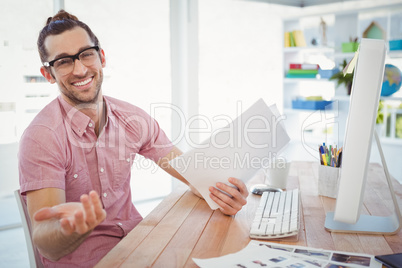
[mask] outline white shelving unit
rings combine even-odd
[[[289,135],[294,140],[310,143],[317,143],[316,140],[325,141],[328,131],[332,131],[330,126],[322,128],[323,118],[327,118],[334,117],[328,113],[331,113],[328,108],[326,111],[298,109],[292,109],[292,100],[300,97],[315,96],[322,96],[324,100],[331,100],[335,94],[335,84],[327,78],[285,78],[286,74],[289,70],[290,63],[307,63],[325,65],[335,67],[334,57],[335,51],[333,47],[325,46],[313,46],[309,44],[309,37],[305,36],[308,47],[288,47],[283,49],[284,68],[283,93],[283,103],[284,113],[287,118],[286,123]],[[303,19],[297,20],[284,21],[283,27],[284,31],[302,30],[304,33],[306,28]],[[328,126],[331,122],[326,122]]]
[[[321,14],[288,18],[283,20],[283,31],[302,30],[308,47],[299,47],[283,48],[283,64],[284,68],[283,91],[283,110],[286,117],[286,126],[292,140],[301,143],[304,149],[309,150],[312,155],[316,152],[317,145],[323,142],[332,143],[342,146],[347,115],[349,107],[349,98],[345,88],[336,88],[336,83],[327,79],[289,79],[285,77],[289,67],[289,63],[312,63],[321,65],[321,60],[328,64],[330,60],[336,67],[345,59],[349,62],[353,57],[355,53],[342,53],[341,48],[342,42],[348,42],[350,38],[358,37],[360,41],[364,31],[372,21],[376,21],[386,32],[387,40],[402,39],[402,7],[389,7],[385,6],[373,9],[333,11],[333,13]],[[391,173],[395,177],[402,182],[402,157],[399,152],[402,148],[402,140],[396,130],[396,125],[401,124],[402,108],[397,107],[398,103],[402,103],[402,92],[399,92],[390,97],[381,97],[384,104],[384,121],[380,135],[383,147]],[[298,96],[322,96],[324,100],[333,100],[333,107],[323,110],[307,110],[293,109],[291,101]],[[395,65],[402,70],[402,51],[388,51],[387,63]],[[324,47],[322,43],[322,32],[320,28],[321,16],[326,23],[326,33],[327,41]],[[373,147],[370,161],[381,162],[378,153]],[[317,42],[317,46],[313,46],[311,41],[313,37]],[[390,103],[397,108],[387,108]]]
[[[331,67],[331,61],[335,68],[345,59],[348,61],[352,59],[355,53],[341,53],[341,43],[349,41],[349,37],[361,39],[363,33],[369,24],[373,21],[378,22],[384,29],[389,39],[393,39],[398,38],[395,27],[395,22],[402,22],[402,10],[386,8],[371,10],[334,12],[334,14],[302,16],[298,18],[285,19],[283,22],[283,31],[302,30],[306,39],[307,47],[288,47],[283,49],[284,76],[283,83],[283,106],[285,114],[291,116],[299,113],[306,114],[315,112],[317,111],[299,110],[293,111],[291,101],[299,96],[303,97],[312,96],[322,96],[324,100],[347,101],[346,89],[342,88],[336,88],[335,82],[324,79],[300,79],[284,78],[289,68],[289,63],[310,63],[322,65],[325,63],[327,68]],[[320,31],[320,27],[321,17],[326,23],[326,37],[327,41],[324,47],[322,43],[322,31]],[[300,138],[300,122],[296,125],[293,119],[291,123],[290,129],[297,128],[293,133],[293,138]],[[402,51],[389,51],[388,58],[393,60],[402,58]],[[314,47],[311,43],[312,38],[316,40],[318,45]],[[402,39],[402,29],[399,29],[400,33],[399,39]]]

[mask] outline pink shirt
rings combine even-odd
[[[132,203],[130,186],[131,168],[136,153],[155,161],[169,153],[173,146],[157,122],[141,109],[125,102],[108,97],[104,97],[107,109],[107,123],[98,138],[94,131],[94,122],[88,117],[70,105],[60,96],[41,111],[26,130],[20,141],[19,164],[21,193],[24,195],[28,191],[51,187],[59,188],[65,190],[67,202],[79,202],[81,194],[88,194],[92,189],[99,193],[104,207],[107,213],[107,217],[75,251],[55,262],[42,257],[43,264],[47,267],[70,267],[75,264],[84,267],[92,267],[143,219]]]

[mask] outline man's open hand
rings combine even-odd
[[[46,207],[39,210],[34,214],[34,219],[37,221],[42,221],[54,218],[59,220],[61,225],[61,230],[64,235],[69,235],[75,232],[79,234],[84,234],[92,230],[106,218],[106,212],[103,208],[99,196],[95,191],[91,191],[89,195],[83,194],[80,198],[81,203],[77,202],[72,202],[60,204],[52,207]]]

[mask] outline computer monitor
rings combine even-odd
[[[391,234],[399,231],[401,219],[400,212],[397,204],[389,174],[382,151],[379,139],[374,129],[383,80],[386,52],[386,48],[384,40],[369,39],[362,39],[359,48],[355,68],[349,111],[346,126],[345,140],[344,140],[342,156],[342,165],[339,173],[340,177],[338,193],[336,202],[335,211],[327,213],[325,225],[326,229],[333,232],[339,232]],[[381,217],[369,215],[360,215],[364,196],[367,173],[373,136],[375,136],[386,176],[394,202],[396,207],[395,214],[389,217]]]

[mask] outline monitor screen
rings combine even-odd
[[[342,166],[340,169],[340,180],[334,216],[334,220],[346,223],[353,224],[359,220],[363,199],[367,172],[374,129],[384,73],[386,50],[385,41],[374,39],[362,39],[359,47],[355,69],[352,90],[350,98],[350,104],[346,126],[345,140],[343,145]]]

